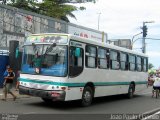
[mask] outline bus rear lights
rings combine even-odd
[[[54,97],[59,97],[60,95],[60,93],[55,92],[51,92],[51,96]]]

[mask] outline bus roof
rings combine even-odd
[[[125,48],[114,45],[113,45],[103,42],[96,41],[85,38],[84,38],[77,36],[65,33],[42,33],[38,34],[31,34],[30,36],[45,35],[59,35],[68,36],[69,40],[72,39],[77,41],[86,43],[96,45],[103,47],[104,47],[116,50],[123,52],[124,52],[137,55],[141,56],[148,57],[146,54],[138,52]]]
[[[146,54],[138,52],[125,48],[110,44],[103,42],[95,41],[84,38],[79,37],[71,35],[70,34],[70,38],[76,40],[80,42],[81,42],[85,41],[83,42],[87,43],[100,46],[103,47],[110,48],[108,49],[118,50],[119,51],[128,53],[137,55],[141,56],[148,57]]]

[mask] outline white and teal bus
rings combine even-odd
[[[135,92],[143,89],[146,87],[148,76],[148,58],[145,54],[136,52],[128,49],[108,44],[102,42],[98,42],[90,40],[67,34],[55,33],[49,33],[47,34],[34,34],[29,36],[26,40],[23,49],[22,67],[20,77],[20,84],[19,88],[20,94],[24,94],[28,95],[41,97],[45,102],[52,101],[60,101],[81,100],[81,104],[84,106],[87,106],[91,104],[94,97],[106,96],[120,94],[127,94],[129,98],[132,98]],[[35,55],[39,60],[35,61]]]

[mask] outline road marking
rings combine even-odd
[[[142,95],[149,94],[153,93],[152,92],[148,92],[146,93],[142,93]]]
[[[145,120],[155,118],[157,118],[157,120],[159,119],[159,116],[155,116],[159,114],[160,114],[160,111],[157,112],[152,115],[148,116],[145,118],[144,118],[140,120]]]
[[[152,94],[152,92],[148,92],[144,93],[135,93],[135,95],[143,95]]]
[[[37,112],[26,112],[28,113],[23,113],[24,115],[29,114],[37,114]]]

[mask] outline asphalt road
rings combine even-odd
[[[30,119],[35,117],[40,120],[43,119],[47,118],[47,120],[54,118],[59,120],[63,119],[67,120],[67,119],[71,120],[76,118],[76,120],[89,119],[87,120],[93,119],[91,120],[98,119],[98,120],[105,119],[105,120],[112,119],[117,119],[125,115],[130,115],[135,114],[137,115],[156,110],[160,108],[160,98],[156,99],[151,97],[151,87],[140,92],[136,93],[135,97],[131,99],[127,99],[125,95],[120,95],[97,98],[96,98],[91,106],[87,107],[83,107],[79,106],[79,101],[65,102],[58,102],[51,104],[47,104],[43,102],[40,98],[34,97],[24,98],[20,98],[15,101],[11,100],[10,98],[7,102],[3,101],[0,101],[0,111],[2,114],[0,117],[4,119],[1,120],[5,120],[4,118],[10,116],[15,118],[17,114],[18,115],[16,120],[22,120],[19,118],[24,118],[24,120],[30,120]]]

